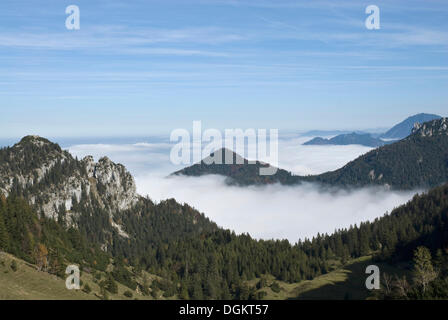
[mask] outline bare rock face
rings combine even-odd
[[[423,137],[430,137],[440,135],[448,135],[448,118],[440,118],[442,119],[435,120],[428,122],[422,124],[418,123],[415,124],[412,132],[415,136],[416,135]]]
[[[82,162],[86,169],[87,174],[89,178],[90,178],[94,177],[95,169],[95,165],[94,158],[91,156],[87,156],[80,162]]]
[[[105,196],[111,199],[113,208],[120,210],[125,210],[131,208],[138,200],[135,182],[133,178],[123,165],[114,163],[106,157],[100,159],[98,163],[95,165],[93,178],[97,179],[97,183],[103,185]]]
[[[127,237],[126,233],[120,225],[114,221],[115,214],[124,210],[131,209],[139,201],[134,180],[132,176],[122,164],[116,164],[106,157],[102,158],[96,163],[91,155],[79,161],[73,158],[67,151],[62,151],[59,146],[43,138],[35,136],[28,136],[12,147],[0,150],[0,194],[7,195],[17,189],[26,194],[30,204],[36,207],[37,211],[43,213],[47,218],[57,219],[61,212],[65,217],[67,225],[76,227],[76,219],[82,214],[74,210],[74,202],[78,203],[84,200],[89,203],[99,204],[103,210],[107,211],[110,217],[110,223],[122,236]]]

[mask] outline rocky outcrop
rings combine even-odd
[[[81,213],[74,210],[74,202],[78,203],[84,200],[91,203],[99,203],[102,209],[107,211],[110,217],[111,225],[116,228],[119,234],[126,237],[127,235],[123,227],[114,221],[116,213],[132,208],[139,200],[136,190],[136,186],[132,176],[122,164],[116,164],[106,157],[102,158],[96,163],[91,155],[79,161],[58,146],[45,139],[35,136],[28,136],[12,147],[0,150],[0,189],[0,193],[6,195],[18,188],[27,195],[30,203],[36,207],[39,212],[50,218],[57,219],[61,212],[64,214],[66,222],[69,226],[76,226],[76,221]]]
[[[139,200],[136,191],[136,186],[132,175],[127,171],[123,165],[114,163],[106,157],[100,159],[98,163],[94,164],[94,170],[93,175],[88,177],[96,179],[97,184],[104,186],[104,191],[103,195],[110,199],[112,202],[112,208],[120,210],[125,210],[131,208]]]
[[[409,117],[400,123],[396,125],[389,130],[381,136],[381,138],[398,140],[403,139],[409,136],[412,132],[412,130],[416,123],[422,124],[431,121],[442,118],[438,115],[432,114],[420,113]]]
[[[412,133],[419,136],[424,137],[430,137],[440,135],[448,135],[448,118],[441,118],[441,119],[430,121],[432,122],[422,123],[424,124],[416,123],[414,126]]]

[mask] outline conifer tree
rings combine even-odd
[[[3,199],[0,199],[0,250],[8,251],[9,241],[9,236],[6,228],[4,216],[5,214],[6,206],[5,208],[6,202],[3,197]]]
[[[414,280],[421,288],[424,294],[427,287],[430,282],[434,280],[438,276],[434,269],[432,263],[431,258],[431,254],[428,248],[424,247],[425,246],[421,246],[416,249],[414,256]]]

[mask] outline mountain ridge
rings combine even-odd
[[[443,117],[433,114],[420,113],[415,115],[414,115],[407,118],[401,122],[394,126],[382,135],[381,134],[381,138],[388,139],[401,139],[405,138],[411,134],[413,128],[416,123],[424,123],[430,121],[437,120]]]
[[[122,165],[113,163],[106,157],[101,158],[98,162],[94,162],[92,157],[88,156],[81,160],[74,159],[69,152],[63,150],[57,145],[44,138],[36,136],[26,136],[17,144],[0,150],[1,165],[0,170],[0,192],[7,196],[13,191],[20,189],[26,190],[31,205],[38,205],[42,212],[49,218],[56,218],[61,207],[65,208],[67,221],[70,225],[74,224],[80,213],[69,210],[74,202],[80,202],[83,194],[88,197],[90,202],[94,199],[100,203],[101,207],[108,211],[112,220],[114,211],[125,210],[136,204],[139,198],[136,192],[136,187],[133,177]],[[120,194],[120,197],[113,197],[114,194]],[[101,188],[101,193],[97,191]]]
[[[171,176],[177,176],[181,175],[194,176],[210,174],[215,174],[227,176],[226,183],[230,185],[234,184],[245,185],[269,183],[273,183],[276,181],[272,181],[271,176],[266,176],[260,175],[260,169],[269,167],[271,165],[258,161],[252,162],[242,157],[233,151],[226,148],[222,148],[212,153],[198,163],[186,168],[177,171],[171,174]],[[274,176],[283,179],[293,179],[291,173],[279,168]],[[219,159],[222,159],[217,163],[212,162],[217,154]],[[249,180],[244,182],[240,179],[246,176],[250,176]],[[225,159],[233,160],[231,164],[226,164]]]
[[[305,145],[347,145],[354,144],[366,146],[371,147],[377,147],[385,145],[387,143],[380,139],[372,137],[370,133],[361,134],[353,132],[351,133],[338,135],[329,139],[318,137],[312,139],[302,144]]]
[[[363,131],[321,131],[317,130],[306,132],[303,136],[311,135],[316,137],[304,143],[304,145],[340,145],[357,144],[372,147],[379,147],[405,138],[411,134],[414,126],[417,123],[422,123],[442,118],[443,117],[433,114],[420,113],[409,117],[394,126],[384,133],[370,133]],[[333,135],[334,137],[327,139],[320,136],[325,135]]]
[[[421,125],[416,125],[412,134],[405,139],[379,147],[351,161],[340,169],[311,176],[298,176],[280,168],[277,173],[271,176],[257,177],[256,167],[246,163],[237,167],[237,174],[230,168],[224,168],[225,165],[218,165],[207,166],[201,162],[176,172],[176,175],[200,176],[206,174],[219,174],[227,176],[233,184],[246,185],[279,183],[287,185],[298,184],[305,182],[316,182],[326,186],[360,187],[372,185],[379,185],[387,188],[402,189],[425,188],[436,186],[448,181],[448,138],[447,117],[427,122]]]

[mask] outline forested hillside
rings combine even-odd
[[[448,181],[448,142],[447,117],[440,120],[435,120],[416,128],[413,134],[404,140],[373,150],[351,162],[339,170],[322,174],[311,178],[311,181],[317,181],[325,184],[357,187],[368,185],[386,185],[398,189],[430,188]]]
[[[71,228],[65,228],[55,220],[44,217],[39,217],[28,204],[24,199],[15,195],[12,195],[7,198],[0,196],[0,249],[10,253],[24,260],[37,265],[39,269],[63,277],[65,274],[65,268],[68,262],[93,267],[100,270],[105,270],[109,262],[109,255],[102,251],[99,246],[88,241],[77,229]]]
[[[85,268],[91,268],[109,272],[112,278],[134,290],[140,285],[135,280],[137,270],[145,270],[162,277],[163,281],[154,283],[154,288],[139,288],[144,292],[151,293],[161,289],[166,297],[179,296],[183,298],[250,298],[243,281],[267,273],[287,281],[309,279],[326,271],[325,262],[306,256],[300,248],[291,246],[287,241],[255,241],[247,235],[236,235],[230,231],[221,229],[203,215],[187,205],[181,205],[172,199],[157,204],[136,194],[133,180],[123,167],[103,158],[96,164],[90,157],[79,161],[47,140],[37,137],[27,137],[15,146],[0,150],[3,200],[1,219],[4,223],[0,248],[30,262],[41,259],[46,261],[45,270],[61,275],[64,265],[75,262]]]
[[[173,173],[172,175],[201,176],[203,175],[214,174],[226,176],[228,178],[226,182],[229,184],[246,185],[263,184],[267,184],[279,182],[286,184],[292,184],[297,182],[297,178],[287,171],[279,168],[274,175],[260,175],[260,169],[269,167],[269,164],[258,161],[251,163],[234,152],[228,149],[223,148],[214,152],[207,158],[196,164]],[[222,160],[218,163],[211,161],[217,157]],[[231,164],[226,164],[226,159],[231,159]]]
[[[337,231],[331,235],[318,235],[314,238],[293,244],[282,240],[258,241],[245,234],[241,235],[220,228],[195,209],[172,200],[154,203],[149,199],[130,194],[125,195],[124,199],[137,199],[131,205],[119,209],[123,201],[120,186],[130,184],[125,192],[132,190],[132,183],[122,170],[114,171],[115,165],[108,162],[95,166],[108,174],[104,178],[96,170],[93,175],[83,180],[83,175],[88,174],[90,161],[73,159],[66,155],[65,161],[57,162],[39,178],[46,186],[42,188],[20,182],[26,174],[38,170],[29,162],[27,170],[20,169],[19,179],[16,175],[7,195],[2,195],[0,203],[0,248],[38,266],[41,270],[63,276],[64,266],[75,262],[85,269],[106,273],[107,277],[103,285],[104,290],[115,291],[115,281],[131,289],[158,298],[162,291],[165,298],[200,299],[260,299],[264,295],[248,284],[252,280],[269,276],[287,283],[295,283],[327,273],[355,258],[373,254],[378,259],[392,263],[410,260],[417,247],[424,246],[430,249],[433,254],[447,247],[448,237],[447,219],[448,207],[448,185],[431,190],[428,194],[417,196],[410,202],[379,219],[346,229]],[[79,199],[76,193],[72,194],[70,207],[65,207],[66,201],[61,201],[56,215],[47,215],[44,209],[47,199],[54,199],[54,194],[48,194],[48,198],[35,198],[43,192],[52,192],[56,184],[64,189],[68,182],[76,184],[73,180],[75,172],[83,182],[89,181],[89,185],[82,185]],[[13,149],[1,150],[0,154],[7,152],[9,173],[19,166],[14,163],[18,156]],[[140,279],[142,271],[161,277],[150,285]],[[100,182],[106,178],[111,180],[108,185]],[[429,131],[419,131],[423,135],[427,135]],[[46,163],[35,159],[38,164]],[[120,175],[122,179],[113,176]]]

